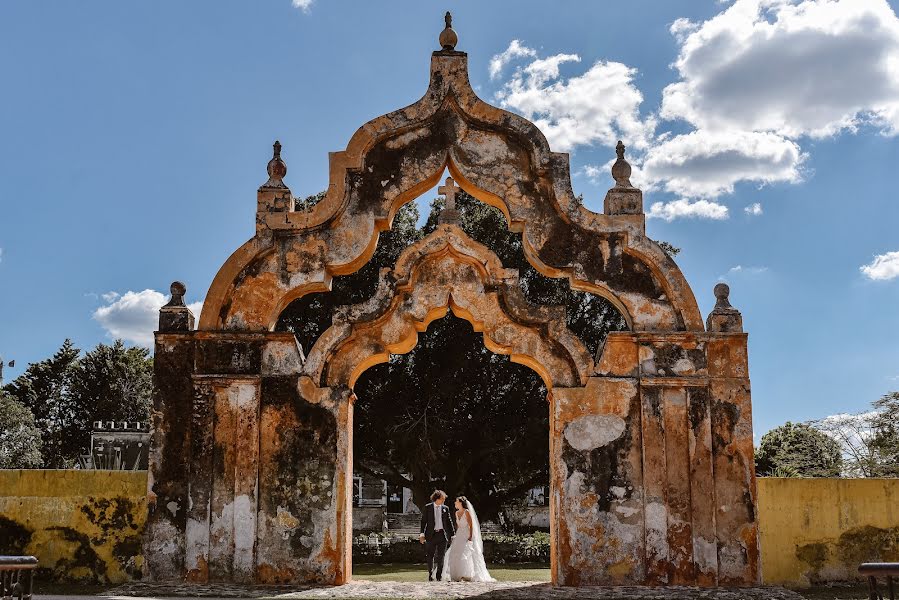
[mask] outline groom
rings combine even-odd
[[[436,561],[436,576],[438,581],[442,580],[442,575],[445,552],[455,533],[455,529],[450,510],[445,504],[446,494],[441,490],[435,490],[431,496],[432,502],[426,505],[422,511],[420,541],[425,546],[429,575],[429,581],[433,581],[434,562]]]

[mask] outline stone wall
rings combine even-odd
[[[146,472],[102,471],[0,470],[0,554],[32,554],[40,558],[40,579],[45,580],[117,583],[139,578],[143,561],[139,541],[146,517]],[[899,561],[899,479],[758,479],[758,503],[761,539],[763,580],[767,584],[797,586],[855,578],[858,563],[870,560]]]
[[[512,506],[507,509],[507,513],[512,522],[521,527],[545,530],[549,530],[550,526],[549,506]]]
[[[98,583],[117,583],[140,578],[143,561],[141,553],[141,538],[146,518],[147,472],[82,470],[0,470],[0,555],[35,555],[40,561],[37,577],[41,580],[70,581]]]
[[[763,577],[765,583],[800,586],[856,578],[858,564],[869,561],[899,561],[899,479],[797,479],[759,478],[758,495]]]

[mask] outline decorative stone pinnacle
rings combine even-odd
[[[439,36],[439,40],[442,50],[450,51],[454,50],[458,42],[458,37],[456,33],[452,28],[452,15],[448,10],[445,15],[445,27]]]
[[[742,332],[742,317],[740,311],[735,308],[730,304],[729,299],[730,288],[727,284],[722,282],[715,285],[714,290],[714,294],[716,298],[716,305],[707,318],[706,325],[708,331],[713,332]]]
[[[188,332],[193,330],[195,322],[193,314],[185,304],[184,299],[187,290],[185,284],[179,281],[174,281],[170,286],[171,297],[168,303],[161,307],[159,313],[159,332]]]
[[[446,199],[446,205],[438,217],[438,223],[458,223],[460,219],[460,215],[455,203],[456,194],[462,191],[460,187],[456,185],[452,177],[447,177],[445,181],[445,185],[438,187],[438,193],[444,195]]]
[[[616,146],[617,161],[613,164],[611,171],[613,177],[616,183],[616,187],[621,187],[632,188],[633,186],[629,180],[632,170],[631,165],[624,159],[625,151],[625,146],[620,139]]]
[[[287,188],[283,181],[283,177],[286,176],[287,170],[286,164],[281,158],[281,144],[277,139],[273,145],[273,157],[269,162],[267,166],[267,172],[270,178],[262,187],[279,188]]]
[[[714,288],[714,294],[716,298],[716,303],[715,310],[722,309],[733,309],[733,308],[729,301],[730,287],[725,283],[717,283]]]
[[[184,299],[187,290],[185,284],[179,281],[174,281],[170,286],[171,300],[164,306],[175,307],[181,307],[185,306]]]

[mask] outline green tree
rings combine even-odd
[[[36,425],[43,434],[42,454],[45,468],[73,468],[77,463],[78,457],[88,451],[91,426],[94,420],[123,420],[144,421],[148,420],[150,399],[152,395],[152,361],[146,348],[126,348],[119,339],[111,345],[100,344],[82,357],[69,339],[62,346],[51,358],[29,365],[25,372],[6,387],[6,391],[32,411]]]
[[[41,454],[41,437],[40,430],[36,427],[34,417],[30,409],[8,393],[0,391],[0,469],[16,469],[39,468],[44,463]]]
[[[657,243],[661,248],[669,257],[673,258],[681,252],[681,248],[677,247],[670,243],[665,241],[658,241]]]
[[[543,380],[527,367],[511,362],[508,357],[490,352],[468,322],[451,314],[430,324],[413,351],[365,371],[355,385],[357,400],[354,408],[356,469],[412,489],[414,502],[422,507],[433,489],[438,486],[451,494],[468,496],[485,516],[495,516],[504,504],[521,499],[528,489],[548,482],[548,405]]]
[[[842,471],[843,463],[840,445],[831,437],[807,424],[789,422],[770,431],[763,436],[756,454],[756,470],[759,475],[772,475],[787,473],[791,476],[808,477],[839,477]]]
[[[43,445],[41,450],[45,468],[68,468],[76,465],[77,453],[70,450],[70,437],[73,432],[70,425],[76,417],[78,409],[73,403],[69,391],[72,371],[78,360],[80,350],[75,348],[71,340],[67,339],[51,358],[29,365],[25,372],[5,387],[5,390],[31,411],[38,429],[42,432]]]
[[[892,392],[873,402],[874,413],[870,415],[871,430],[870,445],[876,458],[873,476],[878,477],[899,477],[899,392]]]
[[[94,421],[148,421],[153,387],[153,366],[148,349],[141,347],[126,347],[121,340],[117,340],[111,345],[100,344],[85,354],[73,367],[68,391],[71,403],[76,409],[68,425],[72,436],[68,448],[76,457],[89,448],[91,427]]]
[[[843,474],[852,477],[899,477],[899,406],[899,392],[892,392],[873,402],[871,410],[856,414],[843,414],[833,415],[812,422],[812,426],[838,441],[843,457]]]
[[[548,481],[548,409],[544,383],[533,371],[488,351],[469,323],[450,315],[432,323],[409,354],[396,357],[363,373],[355,387],[358,399],[355,406],[354,469],[412,489],[414,502],[421,507],[434,486],[446,487],[449,493],[466,493],[488,518],[496,515],[502,503],[520,498],[529,488]],[[534,304],[565,306],[568,325],[594,354],[598,351],[609,331],[626,329],[626,321],[610,302],[599,296],[571,289],[567,279],[551,279],[539,273],[525,258],[520,234],[509,231],[502,212],[463,193],[456,196],[463,231],[495,252],[507,268],[518,268],[522,292]],[[336,306],[361,302],[374,294],[381,269],[392,267],[403,250],[435,229],[443,198],[433,200],[426,223],[419,229],[419,210],[413,202],[400,207],[390,230],[381,234],[374,256],[358,273],[334,279],[331,293],[309,294],[293,302],[280,316],[277,329],[293,331],[306,351],[331,323],[331,314]],[[305,209],[315,204],[321,197],[314,196],[297,203]]]

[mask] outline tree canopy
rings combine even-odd
[[[757,474],[767,476],[828,477],[840,477],[843,465],[840,446],[834,439],[807,424],[788,422],[770,431],[763,436],[755,457]]]
[[[873,402],[871,410],[856,414],[844,414],[834,415],[812,422],[814,427],[836,440],[839,444],[843,455],[844,467],[844,474],[855,477],[899,477],[899,392],[892,392]]]
[[[47,468],[70,468],[76,466],[79,456],[88,450],[92,422],[99,420],[147,421],[152,393],[152,360],[147,349],[138,347],[126,347],[120,339],[109,345],[101,344],[81,357],[79,351],[68,338],[52,357],[29,365],[25,372],[5,387],[6,392],[31,411],[35,424],[42,435],[43,466]]]
[[[39,467],[44,463],[41,454],[41,431],[36,427],[33,414],[26,406],[9,394],[0,389],[0,469],[22,469]]]

